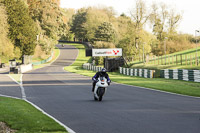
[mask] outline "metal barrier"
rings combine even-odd
[[[89,63],[85,63],[84,65],[83,63],[83,69],[95,71],[102,71],[100,70],[104,67],[98,67],[93,65]]]
[[[171,79],[175,79],[187,81],[200,82],[200,70],[194,70],[178,69],[163,69],[165,70],[161,70],[160,73],[160,77],[162,78]]]
[[[52,51],[51,56],[44,60],[38,62],[34,62],[31,64],[35,65],[38,65],[46,63],[50,61],[50,59],[51,61],[53,57],[53,53]]]
[[[128,68],[119,67],[119,70],[120,74],[131,76],[137,76],[147,78],[153,78],[154,76],[155,70],[142,69],[138,69]]]

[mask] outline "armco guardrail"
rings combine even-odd
[[[119,67],[119,72],[122,74],[130,76],[137,76],[147,78],[153,78],[154,76],[153,77],[155,70],[142,69],[138,69],[128,68]]]
[[[161,78],[171,79],[175,79],[187,81],[200,82],[200,70],[194,70],[178,69],[163,69],[165,70],[161,70],[160,75]]]
[[[53,53],[52,51],[51,56],[44,60],[38,62],[34,62],[31,64],[35,65],[38,65],[43,64],[50,61],[50,59],[51,61],[53,57]]]
[[[89,63],[85,63],[84,65],[83,63],[83,68],[87,70],[98,71],[99,71],[104,67],[98,67],[93,65]]]
[[[85,45],[86,47],[90,49],[93,48],[93,47],[90,42],[84,42],[72,41],[58,40],[60,44],[61,43],[76,43]]]

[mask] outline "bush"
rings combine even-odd
[[[115,44],[114,44],[111,42],[99,41],[95,41],[93,45],[95,49],[96,48],[115,48]]]

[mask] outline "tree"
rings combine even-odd
[[[60,37],[60,40],[64,40],[73,41],[74,39],[74,35],[70,30],[70,26],[72,22],[72,17],[75,13],[75,10],[73,9],[61,9],[63,16],[64,24],[66,24],[66,27],[63,27],[63,29],[66,28],[67,29],[66,32],[64,29],[63,31],[64,34],[60,35],[61,39]]]
[[[135,36],[135,31],[134,22],[131,20],[132,19],[124,14],[120,15],[117,19],[118,29],[117,37],[119,41],[117,44],[117,47],[123,48],[123,55],[127,56],[131,56],[136,54],[137,50],[136,52],[135,40],[136,39],[134,39],[136,35]]]
[[[176,31],[179,23],[182,17],[180,13],[176,13],[175,10],[176,9],[171,9],[169,13],[168,20],[168,26],[169,24],[168,33],[170,35],[172,35],[178,33]]]
[[[144,1],[140,0],[138,0],[136,1],[136,5],[135,7],[131,13],[131,16],[134,22],[134,26],[136,31],[139,32],[143,29],[144,24],[146,23],[150,16],[150,14],[148,12]]]
[[[134,38],[135,48],[138,50],[136,50],[140,55],[141,47],[142,49],[144,43],[147,43],[145,42],[141,42],[144,40],[141,40],[142,36],[144,36],[143,32],[143,28],[146,23],[148,20],[150,16],[150,12],[148,10],[144,1],[142,0],[138,0],[136,1],[136,5],[135,7],[131,12],[131,16],[133,20],[134,27],[133,31],[135,32],[135,36],[133,36]]]
[[[63,14],[67,15],[66,14],[63,10],[62,11],[57,3],[58,2],[59,4],[59,1],[47,0],[29,0],[28,3],[31,17],[37,24],[39,31],[38,33],[39,37],[38,43],[41,48],[46,54],[50,54],[55,45],[59,39],[66,39],[70,36],[68,23],[67,23],[66,19]]]
[[[1,64],[1,59],[4,58],[12,58],[14,56],[13,53],[13,49],[14,49],[13,45],[10,40],[7,36],[8,34],[8,30],[9,26],[7,22],[7,16],[6,11],[4,5],[0,3],[0,15],[1,13],[0,18],[0,36],[1,34],[0,39],[0,62]]]
[[[168,15],[169,13],[167,9],[167,6],[163,3],[160,4],[160,11],[158,5],[154,3],[152,6],[153,12],[152,10],[151,18],[150,20],[153,25],[153,33],[158,37],[156,38],[160,41],[163,41],[166,36],[167,27],[166,26]]]
[[[75,37],[81,39],[85,41],[89,41],[92,42],[96,40],[95,36],[95,32],[99,25],[103,23],[104,22],[109,22],[109,15],[107,10],[105,10],[105,7],[103,8],[90,7],[86,9],[84,8],[83,8],[79,10],[78,11],[73,17],[71,28],[71,30],[75,35]]]
[[[83,9],[78,10],[78,12],[73,16],[71,28],[70,30],[74,33],[76,38],[82,39],[84,40],[87,38],[85,37],[86,33],[87,33],[85,28],[84,25],[86,22],[86,13],[87,15],[86,9],[82,8]]]
[[[29,15],[29,11],[27,6],[26,6],[24,1],[20,0],[7,0],[3,2],[6,8],[7,13],[8,15],[9,33],[9,37],[14,44],[14,46],[19,48],[21,51],[21,56],[24,55],[31,55],[35,52],[34,51],[36,44],[36,40],[37,30],[35,22],[32,19]]]
[[[166,4],[162,3],[158,5],[154,3],[152,6],[152,13],[150,19],[151,23],[153,26],[153,32],[156,36],[158,40],[156,44],[157,46],[153,48],[153,53],[157,55],[163,55],[164,53],[164,42],[166,38],[167,36],[168,38],[168,43],[171,42],[170,44],[172,44],[173,40],[175,39],[177,35],[177,31],[176,30],[181,19],[181,14],[177,13],[176,13],[174,9],[169,9]],[[167,53],[170,53],[169,47],[173,46],[174,45],[169,45],[168,48],[169,52],[168,50]],[[174,49],[174,48],[175,47],[171,48]],[[175,50],[170,50],[173,51]]]
[[[108,22],[103,22],[102,24],[98,26],[97,30],[95,32],[95,36],[97,41],[103,41],[110,42],[114,41],[115,37],[115,30],[113,28],[112,24]]]
[[[62,13],[57,3],[54,2],[50,0],[32,0],[28,2],[29,6],[30,14],[33,20],[39,24],[41,28],[40,34],[42,34],[49,37],[50,38],[54,40],[59,40],[60,37],[64,35],[67,31],[67,26],[65,22],[64,24],[64,21]]]

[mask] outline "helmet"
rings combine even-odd
[[[102,67],[101,72],[106,72],[106,68],[103,68]]]
[[[102,70],[101,68],[101,73],[104,75],[106,73],[106,69],[104,67]]]

